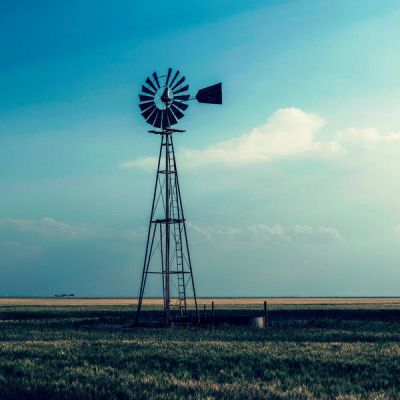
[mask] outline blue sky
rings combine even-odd
[[[148,127],[137,108],[140,85],[153,70],[163,72],[168,67],[178,68],[186,75],[192,91],[223,80],[224,106],[192,104],[179,126],[189,132],[175,139],[198,291],[200,295],[294,296],[299,295],[399,295],[400,181],[400,7],[398,1],[198,1],[150,2],[27,2],[0,2],[0,235],[0,295],[51,295],[57,292],[72,292],[84,296],[133,296],[137,294],[153,183],[158,137],[146,134]]]

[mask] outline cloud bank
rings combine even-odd
[[[107,227],[99,227],[94,225],[84,224],[70,224],[47,217],[39,219],[0,218],[0,234],[16,234],[20,236],[27,235],[31,237],[52,239],[71,240],[87,240],[98,239],[107,241],[118,241],[129,242],[143,235],[145,231],[141,229],[135,230],[119,230]]]
[[[251,225],[241,228],[236,228],[224,225],[202,226],[189,223],[189,228],[201,235],[210,240],[217,236],[231,239],[243,237],[257,238],[263,240],[276,240],[284,242],[311,243],[324,243],[342,241],[344,240],[338,230],[331,227],[321,226],[295,225],[291,227],[284,227],[280,224],[270,225],[263,224]]]
[[[180,165],[189,168],[196,168],[202,165],[211,164],[222,164],[230,167],[259,162],[265,162],[299,156],[307,154],[311,156],[328,156],[340,152],[341,148],[337,142],[324,142],[317,139],[316,135],[325,124],[324,120],[316,114],[308,113],[296,108],[282,108],[273,113],[266,123],[241,136],[212,145],[202,150],[182,149],[179,155]],[[119,167],[123,169],[139,168],[146,169],[153,169],[156,162],[156,157],[147,157],[123,162]]]
[[[367,148],[372,148],[380,144],[400,142],[400,132],[391,132],[387,134],[383,134],[375,128],[370,127],[366,128],[356,128],[352,127],[342,131],[338,132],[337,137],[337,142],[346,145],[355,146],[359,146]]]
[[[320,155],[327,155],[340,151],[340,146],[334,142],[323,142],[316,139],[316,135],[325,123],[323,119],[315,114],[305,112],[297,108],[286,108],[278,110],[262,125],[239,137],[223,141],[201,150],[184,149],[179,153],[180,165],[187,167],[195,167],[207,164],[221,164],[229,166],[241,165],[256,162],[268,162],[278,159],[282,159],[305,154]],[[123,162],[119,167],[123,169],[137,168],[148,169],[153,169],[156,162],[156,157],[146,157],[135,160]]]
[[[146,230],[144,226],[134,230],[118,229],[81,224],[68,224],[49,217],[45,217],[39,220],[29,219],[4,218],[0,219],[0,244],[18,251],[26,250],[38,252],[44,243],[50,244],[52,239],[63,242],[72,240],[76,241],[97,242],[107,247],[114,249],[115,243],[119,243],[122,247],[131,245],[138,240],[142,241],[145,237]],[[295,225],[291,227],[284,227],[279,224],[270,225],[264,224],[250,225],[243,227],[235,227],[224,225],[201,226],[188,222],[188,228],[194,232],[208,239],[216,237],[224,237],[230,239],[248,237],[266,240],[272,239],[287,242],[330,242],[344,240],[336,228],[321,226]],[[5,236],[10,237],[14,236],[19,241],[1,240]]]
[[[326,123],[321,117],[315,114],[306,112],[297,108],[282,108],[273,113],[264,124],[253,129],[249,132],[238,137],[223,141],[203,149],[182,149],[179,154],[179,165],[185,168],[194,168],[211,164],[232,167],[255,163],[263,163],[292,158],[309,157],[330,158],[348,153],[349,149],[356,147],[368,149],[384,143],[400,142],[400,132],[392,132],[388,134],[383,134],[373,127],[361,128],[350,128],[339,131],[333,135],[333,140],[329,141],[318,139],[318,134]],[[146,157],[121,163],[119,168],[126,169],[137,168],[147,170],[154,170],[157,161],[156,157]]]
[[[226,140],[202,150],[196,150],[184,149],[180,155],[186,163],[192,166],[217,163],[231,166],[247,164],[255,162],[268,162],[278,159],[288,158],[304,154],[328,154],[340,150],[336,142],[322,142],[316,139],[316,133],[326,124],[322,118],[314,114],[305,112],[296,108],[285,108],[277,111],[262,125],[253,129],[248,133],[236,138]]]

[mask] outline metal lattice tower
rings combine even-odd
[[[177,70],[174,75],[169,67],[167,74],[159,77],[156,73],[152,74],[153,79],[147,77],[146,86],[142,84],[142,92],[139,96],[141,102],[139,106],[146,121],[160,130],[153,130],[148,132],[160,135],[161,139],[155,184],[149,224],[136,318],[136,324],[140,322],[143,301],[147,279],[151,275],[160,275],[162,284],[164,318],[164,322],[167,326],[173,321],[186,321],[199,322],[199,314],[184,213],[183,208],[173,142],[173,133],[185,131],[170,128],[184,116],[183,112],[188,108],[187,101],[195,99],[201,103],[222,104],[221,83],[199,90],[195,98],[191,99],[188,93],[189,85],[182,86],[186,77],[180,77]],[[160,78],[165,78],[162,85]]]
[[[188,303],[187,293],[191,292],[197,319],[198,312],[196,295],[188,241],[185,221],[179,184],[179,180],[175,157],[172,133],[164,130],[161,134],[161,140],[153,199],[144,261],[136,320],[139,321],[146,282],[149,274],[162,275],[162,286],[164,302],[165,324],[169,324],[172,319],[188,316]],[[161,260],[161,269],[159,263]]]

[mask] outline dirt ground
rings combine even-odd
[[[292,298],[284,297],[263,298],[259,297],[255,298],[241,298],[228,297],[224,298],[198,298],[198,304],[209,304],[213,301],[216,306],[224,306],[228,305],[237,306],[242,306],[261,305],[266,300],[269,306],[288,306],[307,305],[311,306],[316,305],[327,306],[331,305],[356,306],[366,306],[370,305],[392,307],[400,307],[400,297],[353,298],[351,297],[322,297],[318,298],[314,297],[304,298],[296,297]],[[76,306],[83,305],[100,305],[105,306],[126,305],[128,306],[137,304],[137,298],[131,298],[58,298],[53,297],[49,298],[0,298],[0,306],[31,306],[37,306],[72,305]],[[149,298],[144,300],[144,304],[150,306],[162,305],[162,299],[158,298]]]

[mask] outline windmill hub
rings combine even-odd
[[[163,93],[161,97],[161,101],[165,104],[166,107],[168,107],[168,105],[173,99],[172,91],[167,87],[165,87]]]
[[[147,123],[161,130],[152,130],[148,132],[161,135],[161,140],[156,178],[150,217],[137,312],[135,317],[138,324],[140,315],[147,278],[156,274],[161,275],[164,306],[164,321],[167,326],[173,321],[190,319],[188,299],[191,291],[198,322],[199,316],[192,267],[181,195],[173,141],[173,133],[185,131],[171,128],[184,116],[190,97],[188,93],[189,85],[184,85],[185,77],[180,75],[179,71],[173,73],[170,67],[167,74],[159,76],[154,72],[151,77],[147,78],[139,96],[141,113]],[[201,89],[197,93],[195,98],[199,103],[222,104],[222,92],[221,83]],[[157,257],[158,262],[155,267],[154,262]]]

